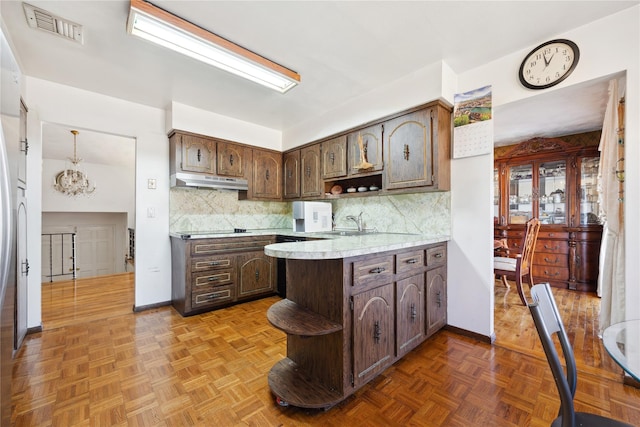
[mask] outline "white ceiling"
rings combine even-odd
[[[636,5],[639,1],[351,1],[152,1],[158,6],[298,72],[302,78],[301,84],[285,94],[280,94],[127,34],[126,28],[129,0],[77,1],[34,0],[29,3],[82,25],[84,29],[84,45],[27,26],[21,1],[2,0],[0,11],[24,74],[163,109],[173,101],[280,130],[285,130],[347,101],[443,59],[457,74],[519,50],[527,50],[568,30]],[[544,133],[548,136],[561,129],[592,130],[600,126],[607,88],[605,80],[574,90],[570,88],[543,93],[526,101],[494,111],[496,144],[503,144]],[[80,146],[82,156],[89,162],[90,148]],[[65,126],[60,133],[67,133],[72,128]],[[102,156],[111,151],[100,149]],[[521,120],[524,111],[528,120]]]

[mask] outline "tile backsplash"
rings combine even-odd
[[[238,201],[237,192],[178,188],[171,188],[170,193],[170,232],[231,230],[236,227],[250,229],[279,228],[292,229],[291,202]],[[346,198],[331,200],[337,228],[355,228],[355,223],[346,219],[346,215],[357,215],[363,211],[364,226],[368,229],[376,229],[381,232],[425,233],[451,235],[450,192],[435,192],[433,193],[420,193]]]

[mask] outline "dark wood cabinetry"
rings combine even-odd
[[[275,292],[276,280],[276,259],[266,256],[262,250],[243,254],[237,256],[236,260],[238,271],[238,298],[249,297],[258,294],[270,293]]]
[[[171,173],[180,172],[192,172],[216,175],[216,142],[212,139],[189,134],[177,133],[170,134],[170,143],[171,149],[170,154],[170,158]]]
[[[256,297],[270,295],[275,292],[276,280],[276,260],[264,254],[264,246],[275,242],[275,238],[270,236],[259,236],[205,239],[185,239],[171,236],[172,258],[172,304],[181,315],[188,316]]]
[[[283,157],[284,185],[284,199],[309,198],[318,197],[322,195],[323,183],[321,176],[321,147],[319,143],[306,147],[285,153]]]
[[[272,200],[278,200],[282,199],[282,153],[265,150],[253,149],[252,164],[252,175],[249,185],[248,197],[251,199]]]
[[[232,143],[219,141],[217,144],[217,171],[218,175],[245,178],[247,178],[248,163],[251,156],[251,149]]]
[[[450,150],[452,125],[451,118],[451,107],[437,101],[394,114],[300,148],[300,196],[296,191],[294,167],[285,166],[285,172],[291,181],[286,188],[287,199],[316,199],[366,196],[370,194],[384,194],[388,192],[445,191],[450,189]],[[295,150],[284,153],[290,164],[295,163]],[[332,194],[331,189],[336,185],[342,187],[343,193]],[[346,192],[349,187],[357,188],[364,187],[367,191]],[[364,159],[371,167],[362,167]]]
[[[412,349],[422,341],[424,337],[425,327],[425,295],[424,291],[425,281],[425,274],[419,274],[409,278],[398,280],[396,284],[396,318],[397,324],[396,353],[399,357],[402,356]]]
[[[323,142],[321,143],[322,163],[322,178],[327,179],[347,176],[347,141],[346,136],[343,135]]]
[[[451,130],[449,110],[440,105],[414,112],[395,118],[384,123],[384,144],[386,156],[385,168],[386,176],[385,189],[395,189],[417,187],[429,187],[440,190],[448,190],[450,185],[450,170],[449,166]]]
[[[394,297],[393,282],[353,296],[353,334],[354,386],[359,387],[367,382],[384,370],[394,358]]]
[[[320,145],[317,144],[300,149],[301,167],[301,197],[304,198],[317,197],[322,195],[323,187],[323,183],[321,177],[321,158]]]
[[[267,317],[273,325],[287,333],[287,357],[273,367],[268,376],[269,386],[278,399],[295,406],[314,408],[329,408],[346,398],[446,324],[446,244],[439,243],[402,250],[342,259],[313,260],[287,259],[287,298],[275,304],[268,310]]]
[[[600,131],[554,138],[537,138],[514,145],[495,149],[495,166],[494,233],[496,238],[506,238],[511,254],[519,253],[524,230],[524,222],[533,217],[540,218],[541,224],[532,264],[533,282],[548,282],[554,286],[585,291],[595,291],[597,286],[599,255],[602,227],[599,222],[598,213],[597,178],[599,158],[597,148],[600,137]]]
[[[300,197],[300,150],[293,150],[295,151],[285,153],[283,156],[283,197],[286,199],[294,199]]]
[[[347,157],[348,171],[348,175],[352,176],[382,171],[384,167],[383,154],[383,128],[382,124],[378,124],[356,131],[352,132],[347,135],[347,143],[348,153]],[[373,166],[369,168],[365,168],[357,167],[361,165],[363,158]],[[360,149],[359,139],[361,140],[363,150]]]

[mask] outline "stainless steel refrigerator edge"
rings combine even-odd
[[[1,64],[0,83],[0,136],[1,140],[0,157],[0,309],[0,426],[9,425],[11,416],[11,380],[13,359],[16,274],[16,225],[17,171],[19,147],[18,133],[20,108],[20,73],[17,65],[3,31],[0,31],[1,42],[0,49]]]

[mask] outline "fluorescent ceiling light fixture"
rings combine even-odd
[[[188,56],[250,80],[280,92],[285,93],[300,82],[299,74],[189,22],[158,7],[144,0],[131,0],[130,11],[127,24],[127,29],[129,33]]]

